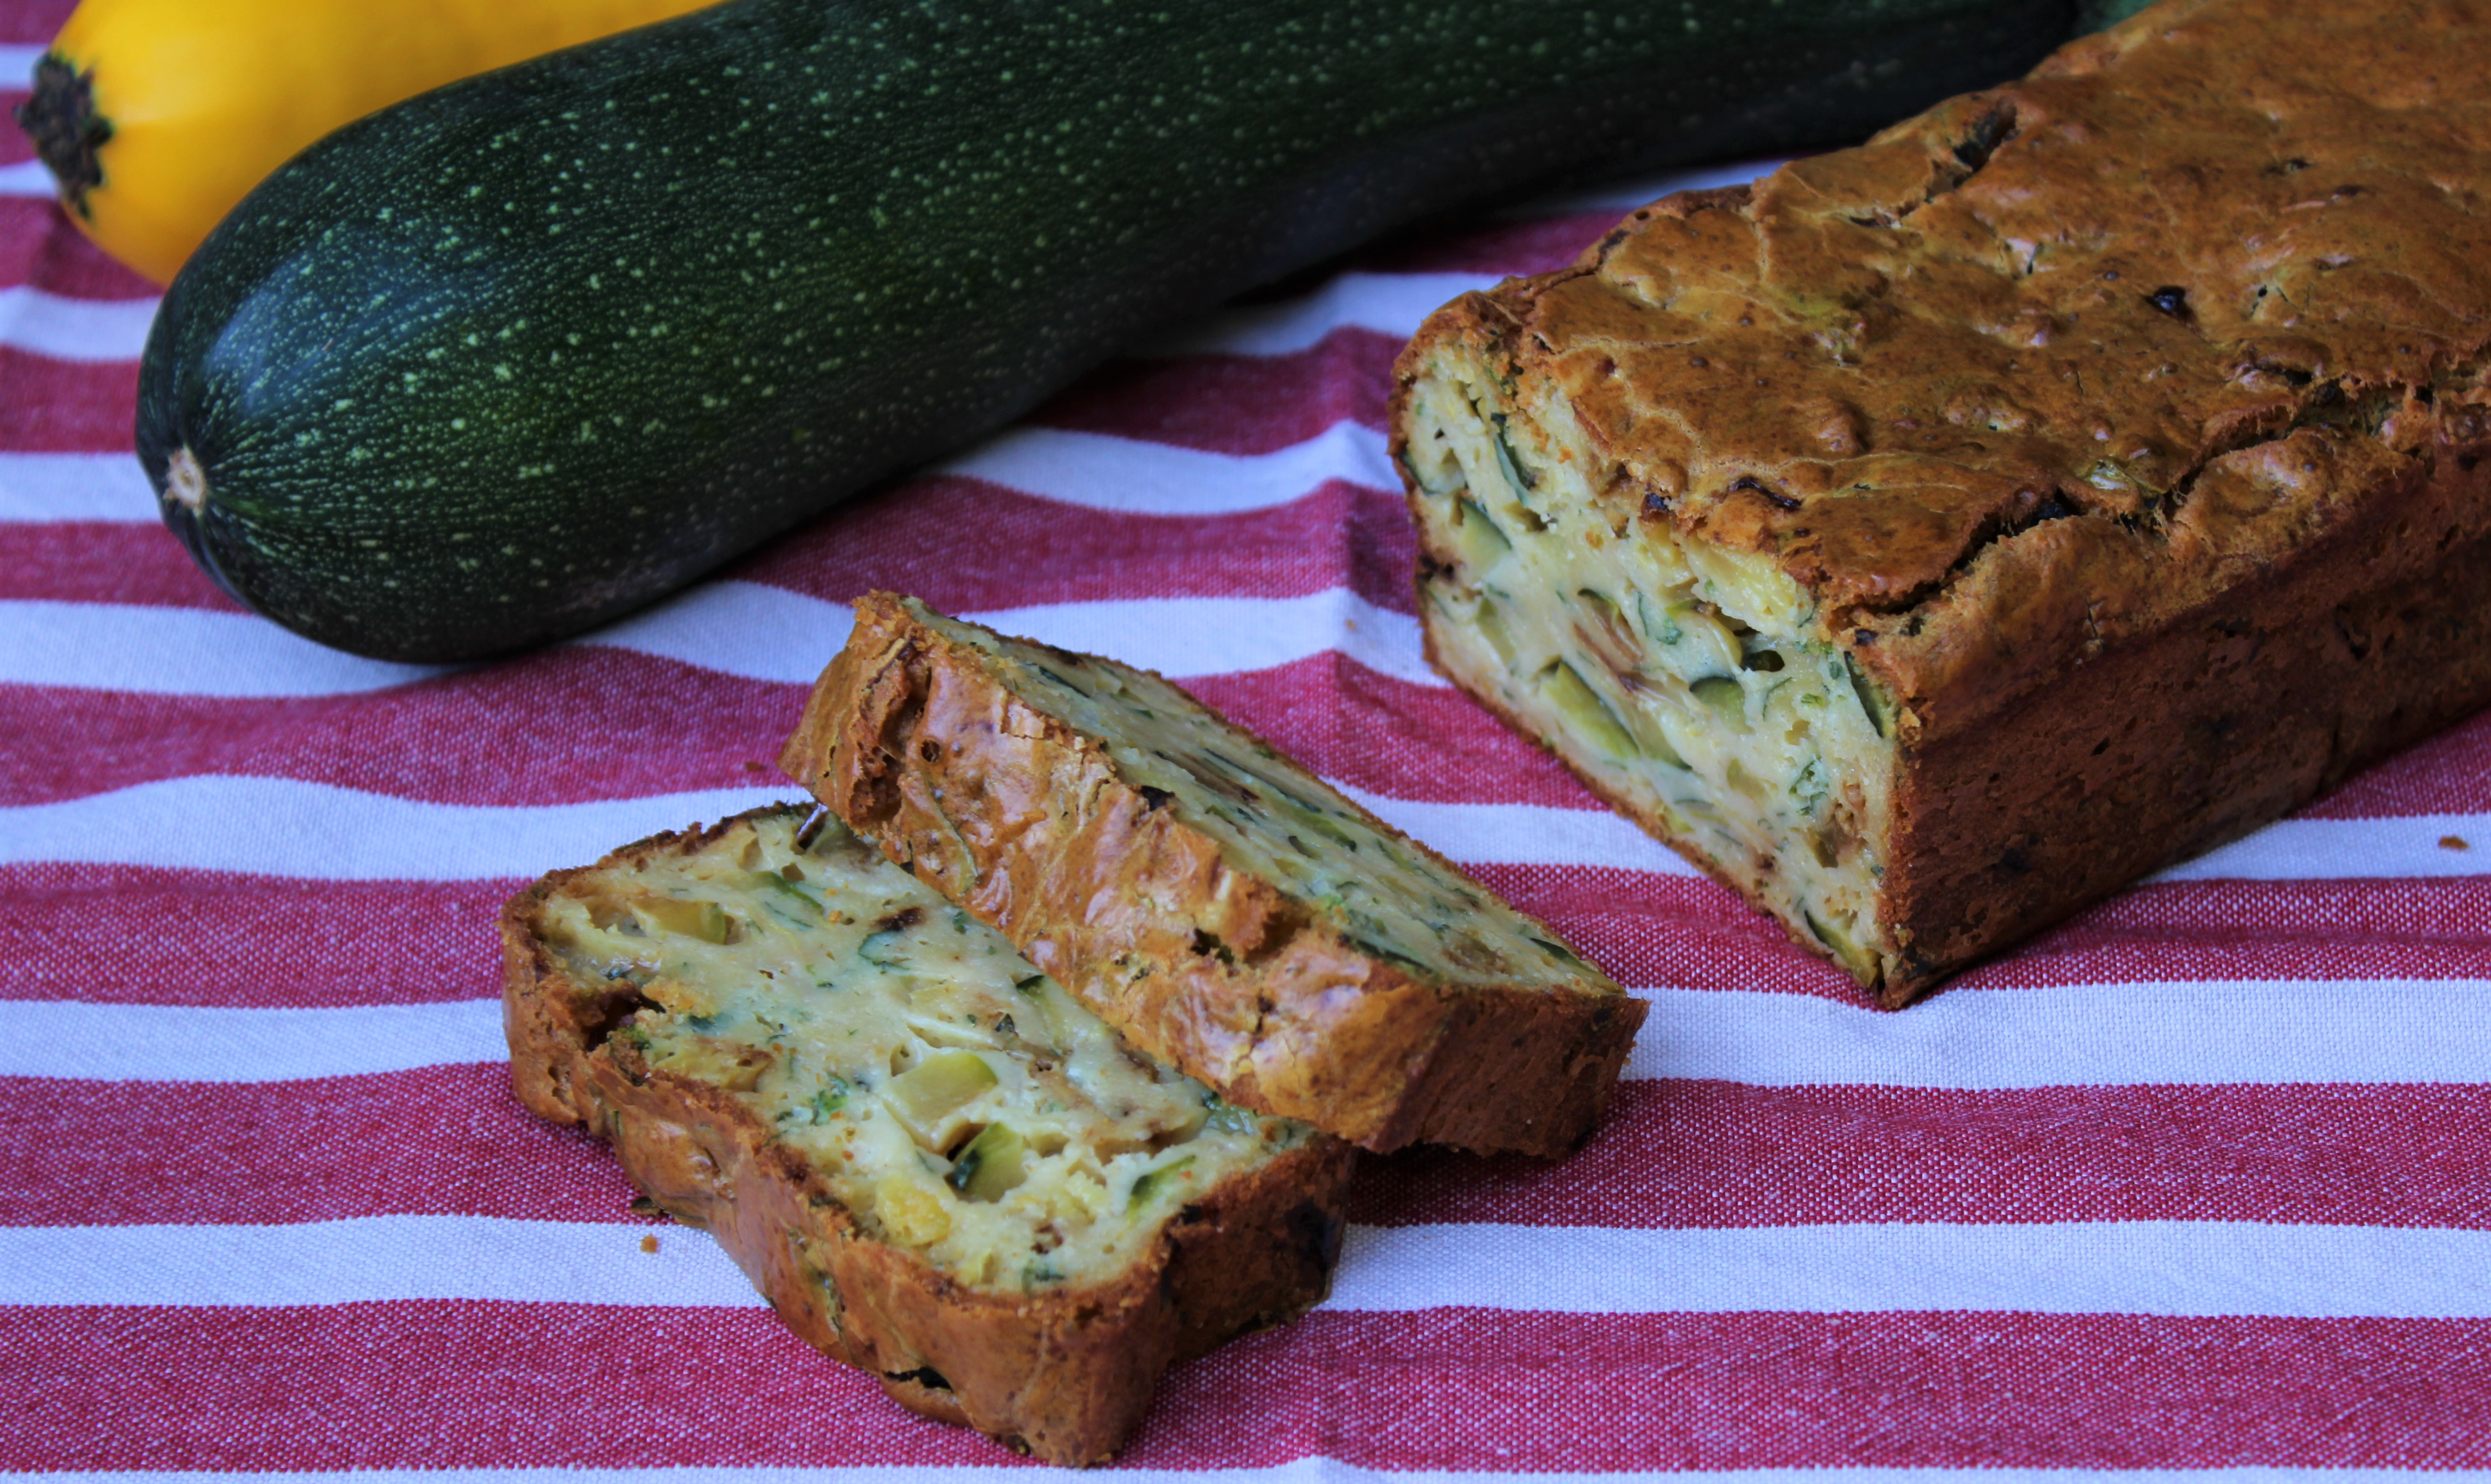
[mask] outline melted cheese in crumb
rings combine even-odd
[[[1674,837],[1787,906],[1784,916],[1866,982],[1890,948],[1874,917],[1891,752],[1879,697],[1833,647],[1810,636],[1814,615],[1803,592],[1772,563],[1618,522],[1580,472],[1595,461],[1556,443],[1550,429],[1506,404],[1493,376],[1466,356],[1445,355],[1414,386],[1408,453],[1425,549],[1440,563],[1424,584],[1440,656],[1468,684],[1485,689],[1578,769],[1663,823]]]
[[[1335,789],[1232,726],[1173,685],[1150,674],[1105,660],[1053,651],[950,620],[911,600],[913,614],[953,640],[974,645],[996,658],[997,673],[1023,698],[1102,742],[1127,783],[1161,791],[1181,820],[1217,840],[1230,862],[1291,892],[1365,952],[1444,980],[1580,988],[1593,970],[1544,928],[1373,824]]]
[[[542,930],[582,983],[630,980],[647,1002],[614,1034],[650,1066],[726,1089],[779,1141],[811,1158],[870,1237],[922,1251],[957,1282],[1017,1291],[1105,1275],[1147,1248],[1169,1217],[1212,1188],[1310,1137],[1304,1125],[1238,1108],[1136,1050],[979,923],[826,818],[807,850],[796,844],[800,808],[738,822],[695,855],[668,854],[579,877],[545,907]]]

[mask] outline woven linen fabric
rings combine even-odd
[[[597,635],[503,663],[434,672],[325,652],[234,607],[162,530],[128,442],[150,289],[90,249],[60,217],[22,138],[0,132],[0,1470],[80,1474],[407,1472],[954,1481],[1030,1466],[978,1436],[921,1421],[784,1332],[704,1234],[635,1218],[613,1158],[584,1135],[533,1121],[507,1090],[492,913],[525,880],[647,834],[795,794],[770,764],[860,591],[894,587],[1003,628],[1162,669],[1542,917],[1653,1004],[1606,1128],[1561,1163],[1413,1151],[1366,1163],[1333,1295],[1316,1314],[1177,1369],[1110,1477],[1293,1481],[1700,1471],[2486,1469],[2491,1452],[2491,718],[2463,723],[2261,834],[2140,886],[1899,1014],[1885,1014],[1429,673],[1411,610],[1412,543],[1381,432],[1391,358],[1426,310],[1461,289],[1565,262],[1632,202],[1623,194],[1412,234],[1100,370],[1007,434],[767,546],[698,589]],[[0,0],[0,86],[19,87],[65,0]]]

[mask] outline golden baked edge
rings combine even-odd
[[[1385,1151],[1416,1142],[1552,1156],[1571,1150],[1595,1128],[1644,1016],[1645,1004],[1586,971],[1606,992],[1558,994],[1509,986],[1437,986],[1350,944],[1268,882],[1225,870],[1217,844],[1126,781],[1098,742],[1022,702],[988,673],[980,655],[917,622],[894,594],[860,598],[852,638],[819,682],[779,764],[855,830],[992,927],[1137,1045],[1246,1107],[1301,1120],[1364,1148]],[[1364,820],[1458,875],[1439,857],[1360,809]],[[1147,966],[1147,975],[1099,973],[1115,964]],[[1232,951],[1203,952],[1206,934]]]
[[[1324,1297],[1342,1231],[1341,1199],[1356,1154],[1340,1143],[1319,1140],[1214,1189],[1167,1223],[1155,1252],[1110,1282],[1032,1295],[984,1294],[952,1282],[921,1256],[865,1237],[813,1168],[715,1088],[618,1059],[609,1033],[633,1005],[630,986],[579,986],[532,928],[540,905],[592,866],[553,872],[512,898],[501,913],[504,1020],[515,1094],[532,1113],[554,1123],[581,1125],[613,1148],[630,1180],[677,1221],[708,1230],[797,1335],[831,1357],[872,1375],[892,1398],[918,1414],[974,1430],[1053,1464],[1080,1466],[1107,1461],[1140,1421],[1162,1371],[1243,1332],[1289,1321]],[[600,864],[666,850],[696,851],[736,822],[728,819],[705,831],[635,841]]]

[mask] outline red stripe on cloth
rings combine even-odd
[[[2356,775],[2339,788],[2300,812],[2300,817],[2335,819],[2401,816],[2454,812],[2491,812],[2491,712],[2483,712],[2459,722],[2432,738]],[[2474,849],[2491,849],[2491,836],[2468,842]]]
[[[923,480],[898,492],[909,498],[876,501],[834,513],[722,573],[842,604],[880,586],[908,592],[946,611],[974,612],[1069,602],[1220,596],[1286,597],[1345,587],[1377,607],[1411,614],[1416,546],[1399,496],[1329,480],[1283,507],[1220,516],[1170,517],[1083,510],[980,481],[944,477]],[[0,527],[0,546],[15,557],[0,571],[0,597],[237,609],[154,521],[33,523]]]
[[[0,994],[116,1003],[278,1006],[442,1002],[493,992],[493,913],[519,882],[328,883],[134,867],[23,865],[0,869],[0,891],[14,906],[0,917],[0,960],[15,967]],[[2491,977],[2480,923],[2491,918],[2491,881],[2460,878],[2421,882],[2230,883],[2154,887],[2132,892],[1957,981],[1966,990],[2187,978]],[[1778,927],[1709,881],[1565,866],[1482,866],[1472,873],[1535,915],[1626,983],[1799,994],[1866,1004],[1847,976],[1792,945]],[[2204,917],[2223,914],[2355,923],[2260,945],[2254,925],[2234,930],[2240,952],[2209,947]]]
[[[0,765],[0,805],[50,801],[160,779],[209,773],[286,777],[436,802],[525,806],[782,783],[776,752],[801,713],[806,686],[743,680],[639,654],[587,649],[547,651],[514,661],[364,694],[291,699],[222,699],[19,686],[9,692],[28,736]]]
[[[96,300],[152,299],[161,292],[158,285],[108,256],[73,226],[55,201],[41,198],[0,197],[0,288],[26,283],[55,296]],[[0,148],[0,164],[33,158],[32,146],[17,130],[0,130],[0,137],[13,142]]]
[[[75,0],[9,0],[0,9],[0,41],[12,44],[45,44],[56,35],[74,7]]]
[[[2491,977],[2491,876],[2290,881],[2226,881],[2161,883],[2130,888],[2018,948],[2007,958],[1973,971],[1959,982],[1981,987],[2182,978]]]
[[[1172,1375],[1125,1463],[1134,1467],[1255,1467],[1316,1454],[1377,1469],[1484,1468],[1528,1472],[1855,1467],[2206,1468],[2229,1466],[2481,1467],[2491,1456],[2491,1323],[2449,1321],[2303,1321],[1969,1314],[1606,1316],[1439,1311],[1405,1315],[1324,1315],[1234,1345]]]
[[[2491,1324],[2471,1321],[2208,1319],[1979,1314],[1594,1316],[1456,1310],[1403,1314],[1323,1314],[1243,1339],[1173,1371],[1119,1464],[1135,1469],[1270,1468],[1315,1456],[1384,1470],[1495,1468],[1519,1471],[1824,1467],[2213,1468],[2247,1466],[2450,1468],[2491,1465]],[[760,1310],[604,1309],[457,1302],[270,1310],[22,1309],[0,1311],[0,1387],[15,1400],[0,1443],[0,1469],[318,1469],[414,1468],[1012,1466],[999,1445],[904,1414],[867,1379],[809,1352]]]
[[[519,1107],[505,1065],[482,1063],[273,1084],[168,1085],[0,1077],[0,1226],[297,1223],[386,1214],[454,1214],[519,1219],[623,1222],[633,1192],[610,1151],[582,1130],[548,1125]]]
[[[794,725],[806,686],[731,677],[631,651],[565,649],[372,692],[310,698],[231,699],[23,686],[9,691],[30,722],[18,748],[0,757],[0,805],[48,801],[161,778],[209,772],[290,777],[443,802],[521,805],[778,782],[776,749]],[[1587,810],[1597,803],[1553,762],[1452,692],[1405,685],[1331,653],[1259,673],[1189,679],[1187,688],[1319,772],[1357,787],[1454,801],[1527,802]],[[476,739],[475,748],[437,745],[449,734]],[[597,717],[595,727],[548,719]]]
[[[134,867],[22,865],[0,869],[0,895],[14,904],[0,918],[0,961],[14,965],[0,995],[105,1003],[262,1006],[429,1003],[489,996],[497,987],[492,921],[500,904],[521,882],[332,883]],[[2140,917],[2126,937],[2085,953],[2028,946],[1957,981],[1965,991],[2190,978],[2489,977],[2478,923],[2491,919],[2491,883],[2461,879],[2412,883],[2265,883],[2145,889],[2101,910]],[[1701,989],[1797,993],[1866,1004],[1847,976],[1792,945],[1778,927],[1711,882],[1580,868],[1486,866],[1473,872],[1627,983]],[[2435,917],[2450,925],[2447,944],[2361,946],[2371,935],[2345,931],[2338,948],[2242,958],[2206,957],[2192,946],[2191,914],[2225,908],[2154,901],[2169,893],[2219,890],[2244,915],[2276,898],[2301,898],[2309,912],[2379,910],[2407,922]]]
[[[1365,1161],[1351,1195],[1350,1219],[1366,1224],[1479,1223],[1672,1229],[1905,1222],[2205,1221],[2491,1228],[2491,1087],[2340,1085],[2071,1088],[1986,1091],[1870,1087],[1758,1088],[1719,1082],[1631,1082],[1620,1085],[1604,1125],[1584,1149],[1559,1162],[1421,1149]]]
[[[0,451],[35,452],[126,451],[132,447],[137,378],[137,362],[83,363],[61,361],[0,345]]]
[[[2491,978],[2491,877],[2426,879],[2174,883],[2133,887],[1950,981],[1962,989],[2043,988],[2068,984],[2234,978]],[[1542,918],[1623,983],[1802,993],[1865,1004],[1847,976],[1791,944],[1777,924],[1710,880],[1582,867],[1484,865],[1471,872],[1525,912]]]
[[[1897,1222],[2220,1221],[2473,1229],[2491,1227],[2491,1086],[2117,1087],[1982,1091],[1890,1088],[1754,1088],[1716,1082],[1631,1082],[1620,1086],[1603,1128],[1586,1148],[1560,1162],[1420,1149],[1367,1161],[1351,1195],[1350,1219],[1373,1226],[1469,1223],[1673,1230]],[[179,1085],[0,1078],[0,1225],[264,1224],[411,1213],[624,1222],[631,1193],[611,1154],[582,1131],[547,1126],[516,1105],[504,1065],[475,1064],[271,1084]]]
[[[16,748],[0,756],[0,806],[51,801],[163,778],[208,773],[287,777],[447,803],[523,806],[781,782],[775,754],[800,713],[806,686],[731,677],[631,651],[567,649],[376,691],[309,698],[238,699],[23,686],[7,691],[28,723]],[[1187,688],[1318,772],[1357,788],[1441,800],[1597,808],[1597,801],[1549,758],[1453,693],[1399,684],[1333,653],[1260,672],[1187,680]],[[439,738],[473,738],[474,747],[441,747]]]
[[[1545,751],[1507,728],[1453,689],[1419,686],[1379,674],[1338,654],[1326,654],[1256,673],[1187,678],[1182,684],[1189,693],[1326,777],[1386,797],[1451,802],[1531,803],[1563,808],[1598,808],[1597,800]]]
[[[247,611],[215,585],[167,529],[156,521],[62,521],[0,524],[0,599],[63,601],[208,609],[238,613]]]
[[[0,1469],[343,1469],[718,1464],[1011,1463],[1011,1454],[980,1438],[905,1414],[867,1377],[817,1354],[761,1310],[615,1309],[476,1302],[397,1302],[277,1310],[0,1309],[0,1389],[16,1401],[0,1438]]]
[[[945,611],[973,612],[1064,602],[1200,596],[1291,597],[1345,586],[1378,606],[1411,613],[1416,546],[1399,496],[1329,480],[1279,507],[1216,516],[1163,516],[1083,509],[969,479],[940,476],[916,480],[884,497],[835,512],[731,568],[728,575],[764,582],[841,603],[876,587],[907,592]]]
[[[1031,424],[1111,435],[1215,451],[1244,454],[1265,453],[1314,438],[1341,422],[1353,422],[1381,432],[1400,339],[1371,330],[1338,329],[1305,351],[1275,356],[1200,355],[1109,363],[1041,407],[1025,420]]]
[[[316,882],[138,867],[44,864],[0,867],[0,963],[9,964],[0,998],[249,1007],[425,1004],[484,998],[500,992],[496,913],[523,882],[396,883]]]

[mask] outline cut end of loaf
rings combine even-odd
[[[1662,519],[1667,492],[1596,486],[1594,471],[1606,471],[1561,404],[1525,406],[1470,341],[1451,338],[1433,344],[1405,393],[1403,459],[1422,552],[1419,596],[1431,656],[1453,680],[1554,752],[1597,791],[1712,873],[1776,913],[1796,940],[1835,959],[1865,987],[1877,987],[1898,957],[1877,916],[1893,747],[1890,708],[1877,683],[1815,629],[1815,603],[1770,558],[1685,541]]]

